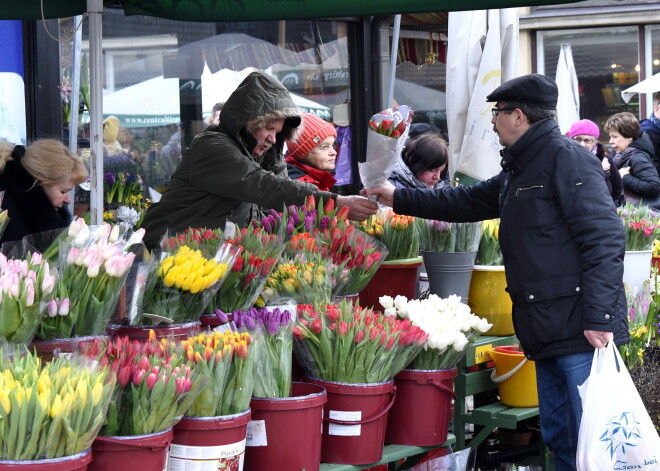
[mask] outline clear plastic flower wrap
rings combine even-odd
[[[398,320],[394,317],[386,317],[369,309],[362,308],[344,300],[336,305],[298,305],[298,318],[293,328],[294,342],[294,351],[307,376],[328,381],[351,383],[377,383],[387,381],[408,365],[424,346],[428,335],[420,328],[412,325],[410,321]]]
[[[408,106],[403,105],[384,110],[372,116],[369,123],[367,135],[367,148],[365,162],[358,163],[361,181],[365,189],[381,186],[387,182],[404,146],[414,113]]]
[[[180,246],[174,253],[163,252],[146,262],[150,266],[145,284],[140,317],[133,319],[140,325],[157,324],[161,322],[172,323],[182,323],[196,320],[204,311],[226,277],[230,267],[240,254],[241,249],[231,244],[224,242],[212,258],[205,258],[200,250],[193,250],[187,246]],[[139,293],[133,296],[139,300]]]
[[[46,310],[51,314],[57,311],[57,303],[53,298],[56,280],[56,270],[38,253],[27,254],[26,259],[8,259],[5,255],[0,253],[0,336],[6,339],[9,343],[26,344],[31,342]]]
[[[98,335],[104,333],[110,321],[129,271],[137,252],[144,249],[141,240],[145,230],[139,230],[126,239],[115,236],[113,232],[119,232],[119,226],[106,225],[93,235],[91,243],[84,242],[81,249],[70,240],[59,240],[59,276],[55,287],[54,296],[55,305],[50,306],[40,325],[37,336],[42,339],[67,338],[78,336]]]
[[[27,461],[57,458],[74,455],[88,449],[96,437],[103,423],[111,399],[116,377],[111,370],[76,353],[66,357],[61,357],[46,363],[30,351],[20,351],[10,345],[0,343],[0,414],[3,418],[0,422],[0,460]]]
[[[257,356],[257,361],[255,365],[255,379],[254,396],[271,398],[280,397],[289,397],[291,386],[293,341],[292,336],[292,329],[296,311],[296,303],[292,302],[278,306],[267,306],[260,309],[252,308],[246,311],[237,310],[232,313],[234,324],[238,330],[247,329],[254,337],[254,346]]]

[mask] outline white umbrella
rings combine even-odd
[[[660,91],[660,72],[647,79],[640,82],[633,86],[622,91],[621,95],[624,101],[627,103],[629,102],[634,94],[651,94]]]
[[[516,9],[449,12],[447,70],[447,116],[453,117],[448,122],[449,146],[449,168],[452,180],[461,184],[469,184],[492,177],[500,171],[499,141],[491,122],[491,104],[486,102],[486,96],[502,83],[516,76],[518,53],[518,15]]]
[[[573,123],[577,122],[580,118],[579,110],[580,106],[579,97],[578,81],[573,59],[571,45],[562,43],[560,51],[556,73],[555,81],[558,87],[557,120],[561,133],[568,132]]]

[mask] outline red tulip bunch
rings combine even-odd
[[[188,409],[206,384],[207,379],[193,371],[183,355],[172,353],[172,345],[165,340],[158,342],[152,330],[149,339],[146,343],[122,337],[105,342],[96,341],[86,346],[85,355],[97,359],[101,365],[107,365],[116,373],[117,377],[113,400],[109,406],[105,422],[99,435],[108,436],[124,436],[150,434],[165,430],[178,422]]]
[[[349,302],[343,301],[337,305],[330,304],[323,306],[298,305],[299,316],[293,329],[295,344],[295,352],[307,375],[321,380],[351,383],[375,383],[387,381],[408,365],[424,346],[428,337],[427,333],[407,320],[398,320],[394,317],[386,317],[369,309],[356,306]]]
[[[228,240],[228,242],[243,249],[242,253],[234,262],[224,282],[220,288],[211,307],[220,309],[225,312],[232,312],[239,309],[246,309],[252,306],[262,290],[279,259],[284,247],[283,237],[277,234],[273,234],[260,227],[251,226],[241,229],[237,236]]]
[[[168,237],[164,237],[161,241],[161,249],[165,252],[174,253],[180,246],[186,246],[194,250],[200,250],[205,257],[211,257],[215,255],[224,241],[223,231],[220,229],[196,228],[187,228],[184,232]]]

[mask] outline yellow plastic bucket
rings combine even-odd
[[[494,326],[483,335],[504,336],[515,334],[512,319],[512,303],[509,294],[505,291],[506,283],[504,265],[493,266],[475,265],[473,271],[469,290],[468,303],[473,313],[488,320]]]
[[[517,346],[499,346],[489,350],[490,357],[496,365],[490,378],[498,384],[500,400],[504,405],[511,407],[538,407],[538,395],[536,377],[535,363],[527,359]]]

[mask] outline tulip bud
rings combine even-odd
[[[65,299],[61,301],[59,308],[59,315],[62,316],[66,316],[69,314],[70,306],[70,302],[69,298],[63,298]]]
[[[119,237],[119,225],[114,225],[111,230],[108,238],[109,242],[113,243],[117,241]]]
[[[48,316],[52,318],[58,315],[58,308],[57,303],[55,300],[51,300],[48,304],[47,309]]]
[[[143,377],[146,373],[146,371],[141,369],[140,369],[135,372],[135,373],[133,377],[133,384],[137,387],[139,387],[141,383]]]
[[[147,376],[146,380],[147,388],[152,391],[154,385],[158,379],[158,376],[152,372]],[[165,376],[162,377],[165,378]]]

